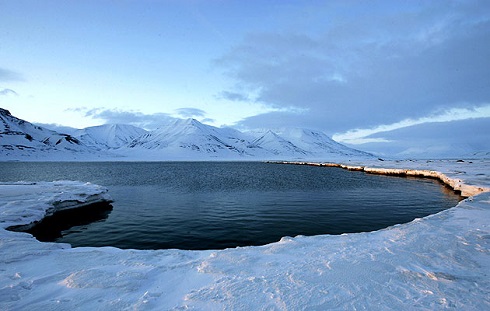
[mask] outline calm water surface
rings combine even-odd
[[[242,162],[156,162],[32,163],[0,163],[0,181],[38,181],[71,180],[89,181],[107,187],[114,200],[112,211],[89,223],[76,223],[72,228],[66,228],[53,240],[69,243],[75,246],[114,246],[122,248],[151,249],[220,249],[228,247],[265,244],[277,241],[283,236],[335,234],[376,230],[432,214],[456,205],[461,198],[436,180],[373,175],[334,168]]]

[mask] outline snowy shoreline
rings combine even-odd
[[[222,250],[194,251],[172,250],[122,250],[111,247],[96,248],[92,247],[71,248],[66,244],[37,242],[30,234],[7,231],[6,227],[39,220],[53,207],[54,202],[77,202],[81,205],[88,198],[109,199],[104,187],[76,182],[56,182],[16,185],[0,183],[0,310],[42,309],[143,310],[176,310],[187,309],[203,310],[239,309],[256,310],[271,309],[275,310],[374,309],[380,310],[403,309],[456,309],[475,310],[490,309],[490,247],[490,193],[482,193],[461,201],[456,207],[404,224],[394,226],[378,231],[336,236],[326,235],[307,237],[285,237],[278,242],[258,247],[246,247]],[[490,184],[490,163],[486,160],[458,163],[453,161],[419,162],[370,162],[348,163],[352,166],[370,167],[384,171],[392,169],[437,171],[452,180],[460,180],[455,185],[476,187],[488,191]],[[460,190],[468,194],[471,189],[464,187]]]
[[[436,179],[448,186],[456,192],[460,193],[464,197],[470,197],[485,192],[490,192],[490,187],[486,187],[482,186],[465,184],[463,180],[459,178],[453,178],[449,177],[445,174],[438,171],[432,170],[413,169],[395,168],[374,167],[359,165],[349,165],[338,163],[309,162],[287,161],[276,162],[272,161],[268,163],[302,165],[326,167],[336,167],[352,171],[362,171],[370,174],[389,175],[406,177],[407,176],[414,177],[431,178]],[[463,161],[456,163],[465,163]]]
[[[0,182],[0,197],[1,201],[0,228],[7,228],[13,226],[28,226],[33,225],[44,218],[52,215],[57,212],[70,209],[77,209],[89,205],[102,202],[112,202],[112,199],[108,193],[108,189],[95,184],[73,181],[58,181],[54,182]]]

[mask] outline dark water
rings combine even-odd
[[[56,241],[69,243],[75,246],[114,246],[122,248],[151,249],[177,248],[182,249],[214,249],[250,245],[261,245],[277,241],[284,236],[330,234],[370,231],[413,220],[455,206],[461,198],[436,180],[373,175],[334,168],[257,163],[227,162],[134,162],[80,163],[13,163],[0,163],[0,181],[38,181],[71,180],[87,181],[108,187],[114,200],[112,212],[104,211],[102,217],[68,225],[61,228]],[[64,222],[63,215],[57,222]],[[86,216],[74,215],[81,219]]]

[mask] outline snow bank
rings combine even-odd
[[[403,176],[421,177],[437,179],[465,197],[473,196],[485,192],[490,192],[490,187],[483,186],[479,185],[490,183],[487,174],[481,173],[490,171],[488,160],[474,160],[466,162],[464,160],[412,161],[398,161],[394,162],[376,161],[372,161],[364,160],[365,165],[355,164],[345,164],[339,163],[284,161],[280,162],[271,162],[274,163],[283,164],[304,165],[330,167],[337,167],[354,171],[361,171],[372,174]],[[416,169],[423,165],[433,168],[431,169]],[[416,167],[414,168],[392,168],[399,166],[402,162],[403,167]],[[433,169],[446,170],[449,173],[443,173]],[[468,180],[469,181],[463,181],[462,177]]]
[[[439,309],[490,310],[490,250],[490,193],[483,193],[460,202],[457,207],[405,224],[374,232],[335,236],[327,235],[308,237],[283,238],[280,242],[258,247],[247,247],[214,251],[195,251],[165,250],[151,251],[121,250],[114,248],[70,248],[67,244],[41,243],[28,234],[0,230],[0,310],[36,309],[139,310],[223,309],[238,310],[279,310],[374,309],[379,310],[408,309],[435,310]],[[65,196],[69,202],[92,193],[93,185],[40,183],[33,185],[0,185],[0,219],[3,228],[14,223],[20,224],[37,218],[52,204]],[[488,165],[459,174],[452,169],[470,163],[459,163],[454,167],[447,163],[438,163],[442,172],[448,176],[465,176],[464,182],[485,181],[480,187],[488,187]],[[406,163],[382,163],[395,169]],[[44,207],[38,212],[37,205]]]
[[[0,183],[0,228],[6,228],[16,225],[28,225],[40,220],[45,217],[51,215],[57,211],[81,207],[103,201],[113,201],[107,192],[106,188],[94,184],[71,181],[57,181],[55,182],[43,182],[29,183],[25,182],[9,183]]]

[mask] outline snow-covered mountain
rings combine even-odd
[[[180,155],[184,158],[193,158],[197,157],[210,158],[236,158],[251,159],[255,158],[266,159],[306,159],[339,156],[356,157],[368,157],[372,155],[342,145],[334,141],[325,134],[305,129],[288,129],[279,134],[270,130],[260,134],[245,133],[229,128],[218,128],[203,124],[193,118],[185,120],[178,120],[132,141],[126,148],[134,150],[146,149],[151,150],[156,154],[164,152],[168,155],[175,156]]]
[[[231,128],[219,128],[203,124],[194,119],[176,120],[151,132],[129,125],[104,125],[77,130],[71,135],[63,134],[37,126],[13,116],[7,110],[1,109],[0,116],[2,121],[0,129],[0,160],[7,160],[202,160],[326,160],[373,157],[370,154],[344,146],[334,141],[323,133],[305,129],[287,129],[275,132],[270,130],[260,133],[244,133]]]
[[[51,158],[68,157],[76,155],[88,155],[93,154],[93,151],[82,143],[76,138],[67,134],[62,134],[30,123],[15,117],[7,110],[0,108],[0,159],[7,160],[19,160],[26,159]]]
[[[335,141],[322,132],[301,128],[289,128],[287,129],[282,129],[276,133],[282,137],[304,151],[309,154],[320,156],[333,155],[342,155],[356,157],[363,155],[364,156],[370,156],[370,154],[351,148],[350,148]]]
[[[128,148],[139,149],[161,150],[161,152],[182,153],[187,155],[190,153],[197,155],[214,155],[216,156],[243,155],[244,151],[240,146],[242,139],[238,131],[234,132],[227,129],[223,130],[218,128],[203,124],[194,119],[189,119],[185,120],[177,120],[167,125],[134,140],[128,145]]]
[[[86,145],[104,149],[104,148],[108,149],[118,148],[129,144],[135,139],[148,133],[146,130],[131,125],[117,124],[107,124],[104,125],[89,127],[75,131],[73,135]]]
[[[308,153],[291,142],[283,138],[274,132],[269,130],[262,135],[255,139],[248,147],[253,148],[262,149],[262,151],[268,152],[274,155],[278,155],[287,154],[292,155],[296,157],[301,157],[307,155]]]

